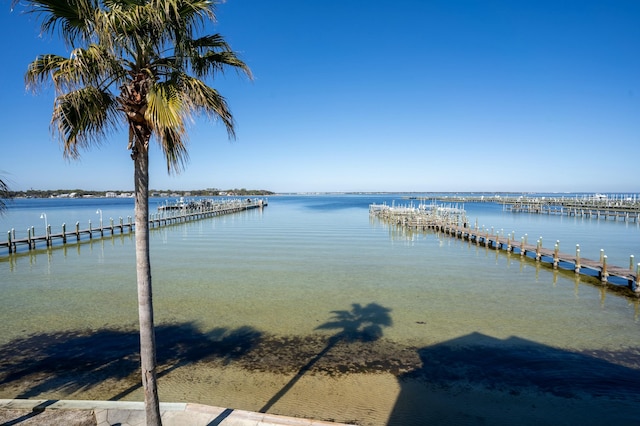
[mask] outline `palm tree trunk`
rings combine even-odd
[[[156,365],[156,348],[153,313],[151,272],[149,248],[149,205],[148,200],[149,184],[148,151],[147,147],[140,147],[134,156],[135,202],[135,229],[137,282],[140,337],[140,352],[143,388],[145,397],[145,405],[147,426],[161,425],[161,421],[157,388]]]

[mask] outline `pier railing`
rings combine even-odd
[[[69,243],[78,243],[83,239],[101,238],[107,235],[130,233],[135,231],[135,223],[129,215],[125,221],[121,216],[117,221],[110,217],[108,224],[104,224],[101,218],[99,225],[94,227],[90,220],[87,228],[81,228],[80,222],[76,222],[74,228],[68,228],[66,224],[62,223],[60,232],[53,232],[51,224],[46,224],[44,235],[37,235],[34,227],[29,227],[26,231],[26,236],[17,235],[15,229],[8,230],[6,241],[0,241],[0,248],[7,248],[8,254],[16,253],[20,247],[24,247],[28,250],[34,250],[40,246],[51,247],[55,244],[65,245]],[[148,221],[151,228],[156,228],[164,226],[238,212],[267,206],[267,199],[253,199],[247,198],[218,201],[210,200],[203,200],[186,202],[182,201],[166,204],[158,208],[158,212],[150,214]]]
[[[457,212],[453,215],[441,214],[431,210],[423,210],[412,208],[398,208],[376,205],[370,205],[370,214],[385,221],[411,229],[424,231],[431,230],[481,246],[497,250],[503,250],[510,253],[518,253],[523,257],[532,259],[537,262],[550,264],[555,269],[573,270],[576,274],[595,277],[603,283],[610,282],[617,285],[626,285],[632,294],[640,297],[640,287],[637,280],[640,273],[640,263],[636,264],[634,256],[630,256],[629,268],[609,265],[607,257],[602,249],[599,261],[588,259],[581,257],[579,244],[574,255],[560,252],[560,244],[557,240],[553,249],[544,248],[541,239],[530,245],[526,235],[517,240],[514,233],[505,236],[503,232],[486,228],[481,229],[476,225],[472,228],[466,220],[465,212]]]

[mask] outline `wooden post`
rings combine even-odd
[[[633,273],[634,259],[634,255],[630,255],[630,260],[629,267],[630,271],[632,271]]]
[[[76,232],[75,230],[76,238],[77,242],[81,241],[80,240],[79,222],[76,222]]]
[[[89,220],[89,236],[91,240],[92,238],[93,233],[92,229],[91,220]]]
[[[114,223],[113,218],[110,217],[110,225],[111,235],[115,234],[114,233]]]
[[[12,253],[12,238],[11,231],[8,231],[8,247],[9,253]]]
[[[541,256],[540,253],[541,244],[541,240],[540,239],[537,241],[536,248],[536,261],[540,261]]]
[[[604,260],[604,249],[601,249],[600,252],[600,262],[602,263]]]
[[[520,255],[523,256],[525,255],[525,236],[521,237],[521,244]]]
[[[123,231],[123,219],[120,215],[119,220],[119,224],[120,232],[122,235]]]
[[[601,273],[600,279],[601,277],[601,282],[606,283],[608,279],[607,266],[607,256],[605,255],[604,254],[603,259]]]
[[[63,223],[62,226],[62,232],[63,244],[66,244],[67,240],[66,235],[66,223]]]
[[[31,228],[27,228],[27,236],[28,234],[27,241],[29,250],[33,249],[32,248],[32,235]],[[35,245],[34,241],[33,244]]]
[[[556,269],[558,268],[559,259],[558,255],[559,251],[559,240],[557,240],[557,241],[554,248],[554,253],[553,268]]]
[[[638,263],[636,269],[635,282],[635,284],[636,282],[634,291],[637,293],[640,293],[640,286],[638,286],[638,279],[640,275],[640,263]]]
[[[581,267],[580,258],[580,248],[579,244],[576,244],[576,257],[575,266],[574,270],[576,274],[579,274],[580,272]]]
[[[51,225],[47,225],[46,232],[46,238],[47,246],[51,246],[52,245],[51,238]]]

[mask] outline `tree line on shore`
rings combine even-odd
[[[131,191],[100,191],[76,189],[41,190],[31,189],[24,191],[12,191],[7,189],[3,193],[3,198],[61,198],[70,197],[74,198],[93,197],[107,197],[111,192],[118,195],[122,194],[131,194]],[[207,189],[193,190],[155,190],[153,189],[149,191],[151,196],[184,196],[188,197],[193,196],[199,197],[208,196],[262,196],[273,195],[274,193],[270,191],[261,189],[252,189],[238,188],[223,190],[212,188]]]

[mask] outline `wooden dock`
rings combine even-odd
[[[620,267],[607,264],[607,256],[602,254],[599,261],[582,258],[578,245],[575,254],[560,253],[558,241],[552,249],[544,248],[540,240],[536,241],[535,245],[529,244],[524,236],[518,242],[513,234],[505,234],[487,229],[471,228],[464,218],[464,214],[458,213],[457,217],[451,216],[440,216],[429,213],[423,213],[419,210],[399,210],[383,208],[372,205],[370,209],[370,214],[392,223],[412,229],[425,231],[431,230],[481,246],[511,253],[518,253],[523,257],[529,258],[538,262],[550,264],[555,269],[573,270],[577,274],[594,277],[605,283],[609,282],[618,285],[626,285],[632,294],[640,297],[640,287],[637,281],[640,270],[640,263],[634,266],[634,256],[631,255],[629,268]]]
[[[65,245],[69,243],[78,243],[84,238],[92,239],[96,237],[103,237],[109,235],[129,233],[135,231],[135,225],[130,215],[125,222],[121,216],[117,222],[110,218],[108,226],[101,222],[99,227],[93,227],[90,221],[88,228],[80,229],[80,223],[76,222],[74,229],[68,231],[66,224],[62,224],[61,232],[55,233],[51,231],[51,225],[47,225],[45,235],[35,235],[35,227],[28,228],[26,238],[16,238],[15,228],[7,232],[7,240],[0,242],[0,248],[8,248],[8,254],[16,253],[20,247],[25,247],[29,250],[34,250],[40,246],[51,247],[58,244]],[[262,208],[268,204],[266,199],[243,199],[241,200],[228,200],[215,202],[210,200],[201,201],[182,205],[174,204],[165,205],[158,209],[158,213],[151,214],[149,218],[149,228],[157,228],[169,225],[229,214],[256,208]]]
[[[430,198],[415,197],[414,199],[424,201],[428,200],[441,202],[470,203],[493,203],[502,205],[505,212],[553,215],[560,215],[585,218],[640,223],[640,199],[636,195],[630,196],[610,198],[605,196],[575,197],[540,197],[508,196],[483,196],[462,195],[458,196],[446,196]]]

